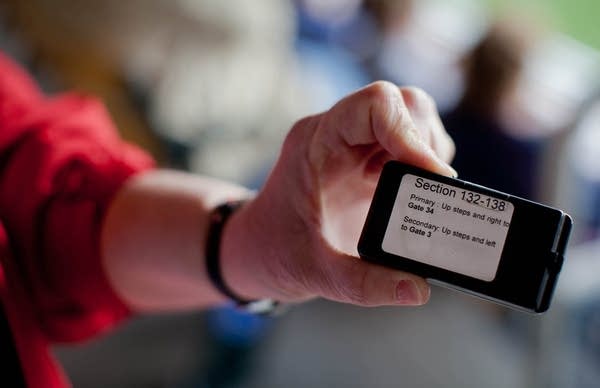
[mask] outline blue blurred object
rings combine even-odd
[[[266,316],[249,313],[236,308],[231,305],[213,309],[208,312],[206,317],[208,329],[212,336],[215,340],[227,345],[244,347],[253,345],[260,341],[270,327],[272,322],[272,318]]]
[[[273,321],[271,317],[257,315],[245,312],[232,305],[228,305],[207,311],[205,316],[208,335],[208,343],[203,345],[204,350],[210,355],[207,366],[196,371],[196,373],[180,385],[181,388],[198,387],[222,388],[243,386],[249,375],[254,365],[256,352],[260,349],[260,344],[269,330]]]

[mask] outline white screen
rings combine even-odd
[[[402,179],[382,243],[382,249],[386,252],[486,281],[492,281],[495,277],[514,210],[514,205],[507,201],[409,174],[405,174]]]

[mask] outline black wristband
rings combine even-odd
[[[223,230],[230,216],[244,204],[247,200],[239,200],[224,203],[216,207],[212,212],[209,219],[209,225],[206,244],[206,266],[208,276],[214,287],[236,304],[240,308],[249,313],[272,316],[282,314],[288,308],[278,302],[271,299],[248,300],[240,297],[225,283],[221,269],[220,262],[221,243]]]
[[[240,297],[227,286],[224,280],[220,264],[222,232],[230,216],[246,202],[245,200],[226,202],[216,207],[212,212],[209,219],[209,226],[207,236],[205,256],[206,254],[206,265],[208,277],[216,289],[233,301],[239,306],[244,306],[254,302],[253,300],[247,300]]]

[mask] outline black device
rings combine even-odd
[[[563,211],[462,180],[442,176],[395,161],[386,163],[381,174],[358,245],[358,252],[363,259],[425,277],[430,283],[446,286],[524,311],[539,313],[548,310],[561,268],[572,224],[572,218]]]

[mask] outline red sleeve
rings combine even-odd
[[[102,268],[99,237],[105,212],[112,198],[128,177],[154,166],[151,158],[141,151],[121,140],[102,105],[93,99],[75,95],[67,95],[47,100],[20,69],[0,54],[0,219],[8,234],[15,260],[29,293],[41,328],[49,339],[55,341],[68,341],[81,340],[108,328],[128,315],[129,311],[112,290]]]

